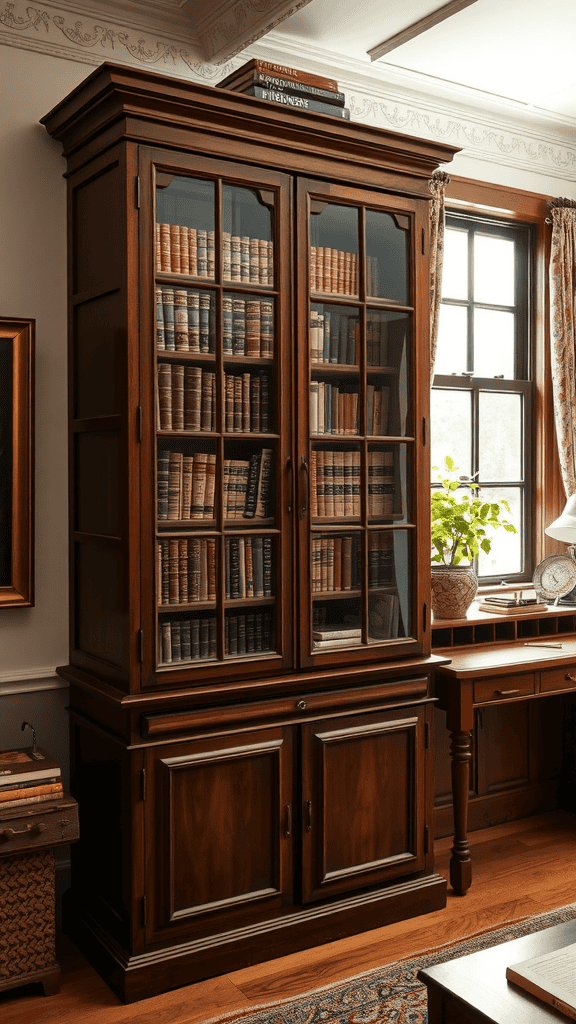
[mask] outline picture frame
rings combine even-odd
[[[35,357],[35,319],[0,317],[0,608],[30,607],[34,605],[34,379]]]

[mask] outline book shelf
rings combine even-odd
[[[104,64],[43,120],[49,132],[65,146],[70,209],[70,655],[59,671],[70,683],[74,792],[80,806],[82,842],[75,853],[68,928],[110,985],[126,1002],[320,942],[438,908],[446,900],[446,883],[434,870],[432,843],[432,677],[440,658],[430,654],[428,467],[428,179],[455,152],[450,147],[151,73]]]

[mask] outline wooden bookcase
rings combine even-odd
[[[446,882],[434,872],[431,832],[433,808],[432,675],[441,658],[430,653],[428,404],[429,178],[438,165],[453,158],[451,147],[106,63],[42,120],[50,134],[63,144],[68,166],[70,374],[70,661],[58,671],[70,682],[73,792],[79,802],[82,840],[75,849],[69,926],[98,969],[125,1001],[444,906]]]

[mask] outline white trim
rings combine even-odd
[[[16,675],[13,672],[0,674],[0,697],[12,694],[17,694],[65,689],[69,686],[68,682],[55,674],[55,668],[47,668]]]

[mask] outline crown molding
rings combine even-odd
[[[346,96],[352,119],[461,147],[463,156],[555,179],[576,181],[575,120],[454,85],[381,62],[370,64],[300,43],[296,46],[291,38],[276,30],[223,64],[203,59],[200,51],[178,34],[166,39],[142,26],[127,26],[127,3],[123,3],[118,17],[106,20],[85,14],[80,18],[68,8],[53,2],[29,4],[24,0],[0,0],[0,44],[34,51],[95,66],[107,61],[155,70],[160,73],[214,85],[253,56],[277,63],[291,62],[292,66],[337,79]],[[285,2],[272,5],[265,0],[226,0],[217,9],[219,16],[211,43],[215,50],[232,28],[235,15],[267,12],[268,24],[272,13],[280,20],[307,2]],[[222,27],[225,9],[230,17],[227,30]],[[158,9],[160,0],[146,7]]]

